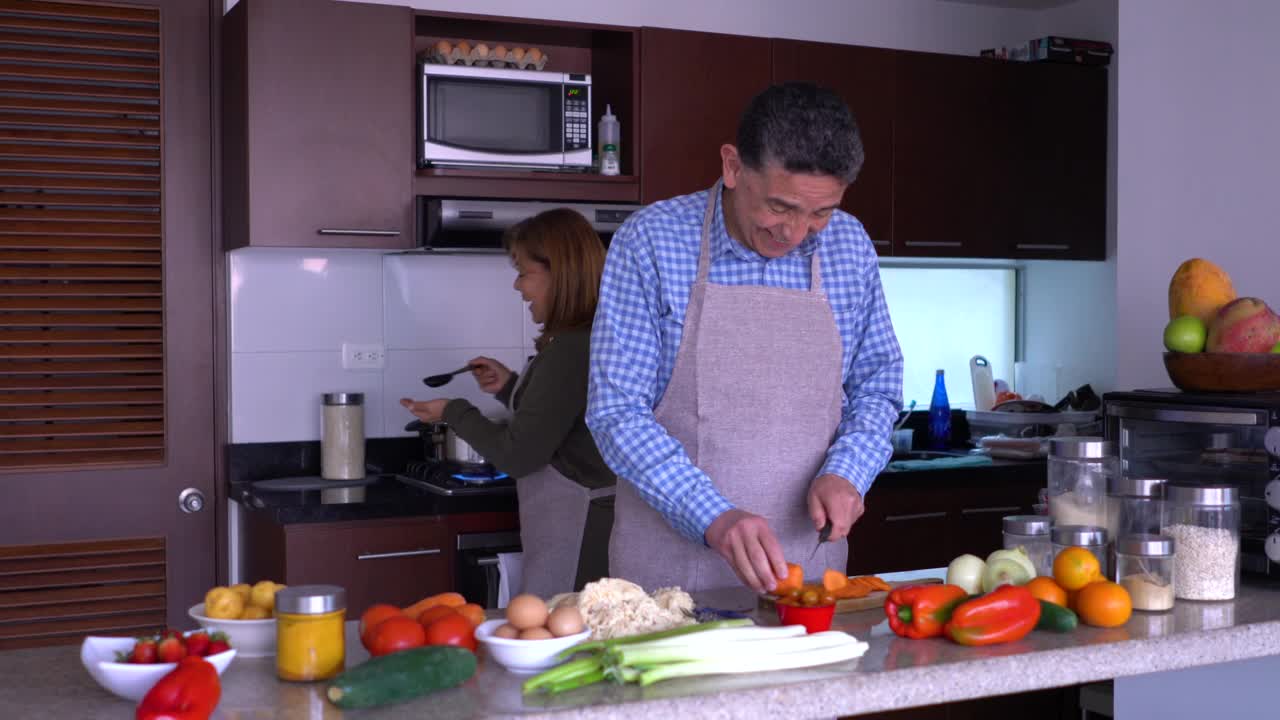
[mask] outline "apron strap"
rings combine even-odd
[[[708,281],[710,263],[711,229],[714,218],[717,201],[721,194],[723,178],[717,180],[709,192],[704,211],[701,234],[701,244],[695,284],[704,284]],[[821,264],[816,246],[811,256],[810,271],[811,276],[810,285],[810,292],[821,295],[823,291]]]

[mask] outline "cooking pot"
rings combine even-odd
[[[456,433],[456,431],[445,422],[425,423],[420,420],[413,420],[405,426],[405,431],[418,432],[424,441],[426,453],[438,460],[451,461],[467,465],[487,465],[487,460]]]

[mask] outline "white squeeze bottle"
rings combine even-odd
[[[601,118],[598,124],[597,142],[600,173],[606,175],[620,175],[620,125],[616,116],[612,114],[611,105],[607,104],[605,113]]]

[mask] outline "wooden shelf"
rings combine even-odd
[[[441,168],[424,168],[418,170],[414,179],[414,194],[436,197],[523,199],[535,198],[546,201],[635,203],[639,201],[639,182],[637,177],[629,175],[609,176],[586,173],[570,173]]]

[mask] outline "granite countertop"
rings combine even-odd
[[[1083,628],[1065,635],[1036,632],[1017,643],[981,648],[965,648],[941,639],[914,641],[892,636],[879,610],[839,615],[835,626],[871,643],[867,654],[855,661],[808,670],[670,681],[646,688],[599,685],[552,698],[523,698],[518,690],[522,679],[484,661],[477,676],[461,687],[396,706],[344,714],[323,699],[323,684],[293,684],[275,680],[273,659],[235,659],[223,677],[223,697],[214,718],[272,717],[283,720],[355,717],[374,719],[419,718],[634,718],[648,720],[655,717],[752,718],[783,716],[794,719],[842,716],[999,695],[1280,654],[1280,589],[1246,584],[1234,601],[1211,603],[1180,601],[1171,612],[1136,614],[1125,626],[1113,629]],[[131,718],[133,705],[100,689],[81,666],[76,646],[0,652],[0,705],[10,717]],[[744,607],[754,600],[747,591],[738,589],[707,593],[700,601],[719,607]],[[362,662],[366,654],[354,641],[354,623],[348,623],[348,663]]]

